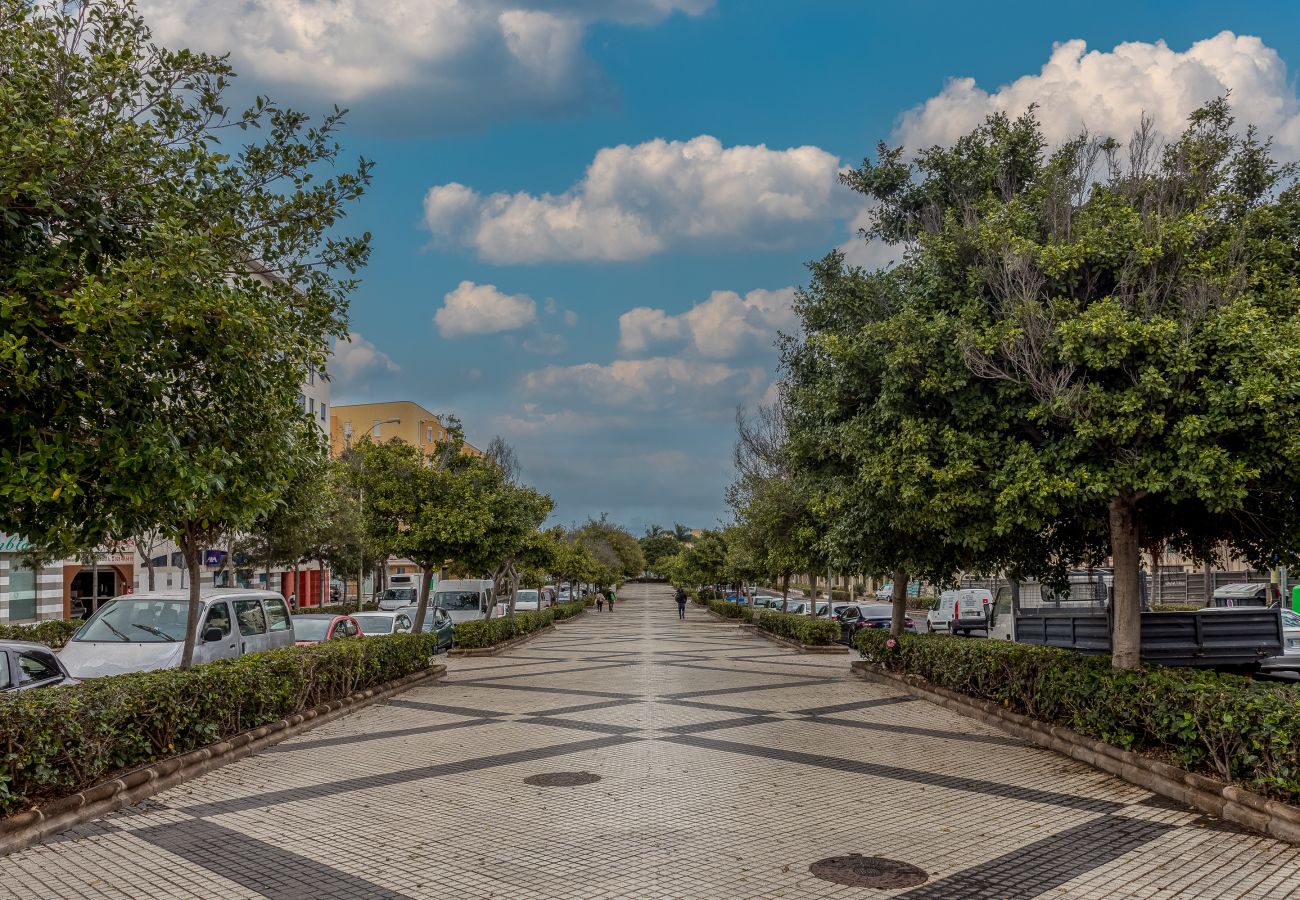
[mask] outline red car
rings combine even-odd
[[[346,615],[320,614],[302,614],[291,616],[294,632],[296,645],[303,646],[330,640],[362,635],[360,626],[353,617]]]

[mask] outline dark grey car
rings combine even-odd
[[[13,641],[1,641],[0,649],[0,692],[14,692],[37,688],[77,683],[67,672],[52,650],[42,644]]]

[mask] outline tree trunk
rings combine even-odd
[[[318,559],[318,569],[320,585],[320,603],[323,607],[328,604],[328,597],[327,588],[324,577],[325,565],[323,559]]]
[[[893,576],[892,609],[891,626],[890,632],[892,637],[899,637],[903,633],[905,620],[907,598],[908,576],[907,572],[901,569],[894,569]]]
[[[516,611],[517,596],[519,583],[519,577],[512,564],[507,567],[507,574],[510,580],[510,597],[508,609],[508,616],[513,617]],[[540,600],[540,591],[539,595],[538,611],[541,607]]]
[[[1211,563],[1207,560],[1204,565],[1203,570],[1203,596],[1205,607],[1211,607],[1213,603],[1214,586],[1213,581],[1213,571]]]
[[[417,634],[422,633],[428,607],[430,582],[433,570],[432,566],[420,565],[421,581],[419,589],[419,602],[413,632]]]
[[[180,668],[186,670],[192,667],[198,634],[201,596],[200,550],[198,546],[198,535],[188,528],[182,534],[180,543],[190,580],[188,595],[188,610],[186,618],[186,632]]]
[[[1141,598],[1140,593],[1140,546],[1137,525],[1136,503],[1130,496],[1114,497],[1109,505],[1109,529],[1113,563],[1112,634],[1112,666],[1116,669],[1137,669],[1140,665]]]
[[[153,558],[151,557],[146,560],[146,565],[148,577],[148,590],[152,592],[156,589],[156,569]]]
[[[782,613],[788,612],[788,597],[790,581],[791,577],[789,573],[783,573],[782,578]]]
[[[87,609],[91,614],[97,610],[97,601],[99,593],[98,588],[98,571],[99,573],[97,548],[92,549],[91,578],[91,601]]]

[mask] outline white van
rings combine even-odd
[[[927,612],[926,621],[926,633],[949,630],[956,602],[960,591],[956,590],[948,590],[941,593],[937,606]]]
[[[147,592],[118,596],[107,602],[81,626],[57,656],[75,679],[179,667],[182,656],[188,621],[188,592],[171,592]],[[196,633],[195,664],[293,645],[295,637],[287,603],[280,593],[254,590],[207,590],[202,594]]]
[[[955,634],[959,632],[968,636],[972,630],[981,630],[988,634],[994,619],[993,593],[986,589],[964,589],[957,592],[949,627],[950,631]]]
[[[491,579],[460,579],[442,581],[434,586],[430,605],[444,609],[451,617],[453,623],[457,623],[489,618],[495,601],[493,583]]]

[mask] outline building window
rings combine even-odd
[[[395,574],[405,574],[405,566],[397,566]]]
[[[298,401],[301,408],[306,409],[306,398],[305,394],[301,393],[298,396]]]
[[[37,573],[33,569],[15,562],[10,569],[9,578],[9,621],[20,621],[34,620],[36,616],[36,601]]]
[[[316,413],[316,402],[314,398],[310,398],[309,401],[309,413],[314,417]]]
[[[308,367],[308,385],[314,385],[314,367]]]
[[[434,430],[432,426],[427,428],[427,443],[434,443]]]
[[[322,401],[319,408],[320,414],[320,418],[322,422],[326,421],[326,403]]]

